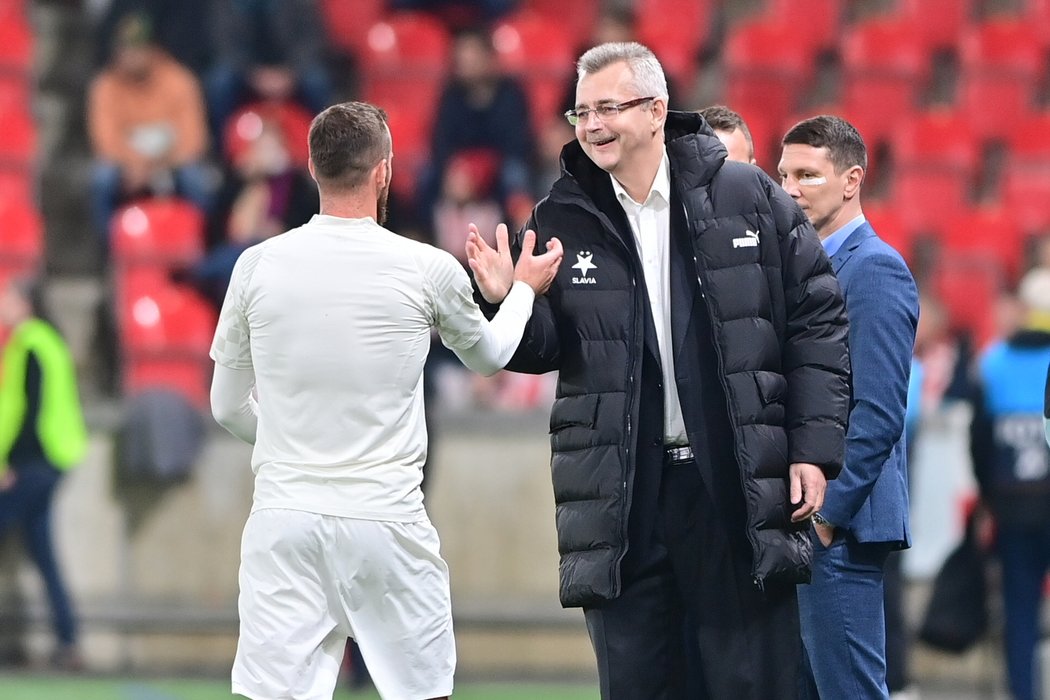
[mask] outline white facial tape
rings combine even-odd
[[[815,186],[822,185],[827,183],[827,178],[823,176],[817,176],[819,177],[799,178],[798,184],[802,186]]]

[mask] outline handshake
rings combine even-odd
[[[563,248],[559,239],[553,237],[546,245],[546,251],[538,255],[534,254],[536,243],[536,233],[530,229],[525,231],[521,253],[516,265],[511,258],[508,230],[506,224],[499,224],[496,229],[496,248],[491,247],[482,237],[475,224],[470,224],[465,248],[469,266],[473,272],[480,291],[485,300],[493,304],[501,303],[515,281],[522,281],[528,284],[538,296],[545,293],[553,281],[563,257]]]

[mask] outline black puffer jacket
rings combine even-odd
[[[842,296],[828,260],[806,216],[773,181],[755,167],[725,162],[725,149],[698,115],[671,111],[665,129],[672,185],[682,204],[710,319],[745,503],[746,535],[753,549],[752,572],[755,583],[808,581],[811,547],[802,529],[791,525],[787,478],[789,462],[815,462],[834,478],[841,466],[849,395],[846,315]],[[552,473],[560,554],[561,599],[564,606],[590,605],[620,594],[619,564],[625,552],[636,453],[644,327],[647,301],[639,263],[608,216],[597,208],[593,195],[609,181],[573,141],[562,152],[563,176],[535,209],[528,227],[537,231],[539,250],[554,235],[562,240],[567,256],[547,296],[539,298],[522,343],[508,369],[534,373],[559,370],[558,390],[551,416]]]

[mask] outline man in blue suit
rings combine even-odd
[[[813,517],[814,558],[812,584],[799,587],[801,630],[807,660],[802,675],[801,697],[860,700],[887,698],[883,590],[884,563],[890,552],[910,545],[904,424],[911,362],[918,315],[918,293],[912,276],[900,254],[879,238],[863,215],[860,198],[867,162],[866,146],[856,128],[838,117],[823,115],[799,122],[785,134],[779,170],[782,186],[804,210],[814,226],[830,259],[846,299],[853,384],[844,468],[836,480],[829,482],[823,506]]]

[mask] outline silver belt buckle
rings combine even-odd
[[[665,455],[670,462],[675,463],[688,461],[693,459],[693,452],[690,446],[687,445],[683,446],[675,446],[665,448]]]

